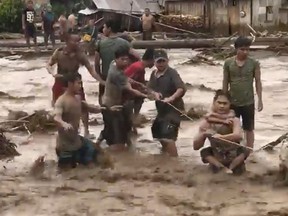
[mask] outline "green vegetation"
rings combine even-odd
[[[0,32],[19,32],[22,30],[22,26],[21,21],[22,11],[24,7],[23,1],[21,0],[1,0],[0,3]]]

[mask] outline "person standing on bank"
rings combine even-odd
[[[255,79],[256,91],[258,98],[258,112],[261,112],[263,109],[262,94],[262,90],[261,75],[260,66],[259,62],[252,58],[248,56],[250,47],[253,41],[245,37],[240,37],[236,39],[236,40],[234,45],[237,53],[235,57],[230,58],[225,61],[224,66],[223,88],[224,92],[229,92],[232,100],[232,104],[231,108],[235,111],[237,117],[242,117],[243,127],[245,133],[247,146],[253,148],[254,144],[254,131],[255,105],[253,84]]]
[[[155,20],[154,16],[151,13],[149,8],[145,8],[145,11],[141,18],[142,26],[143,36],[143,40],[152,40],[153,28],[155,28]]]
[[[56,21],[56,17],[53,11],[52,12],[52,7],[49,3],[47,6],[47,10],[45,12],[42,17],[42,26],[44,33],[44,41],[46,49],[48,49],[48,42],[49,36],[52,43],[53,49],[55,46],[55,34],[54,25]]]
[[[37,37],[36,33],[35,20],[36,12],[33,7],[34,7],[33,2],[32,0],[29,0],[25,9],[23,10],[22,15],[22,28],[24,32],[26,41],[26,43],[29,49],[31,48],[30,45],[30,38],[33,38],[33,41],[36,49],[37,45]]]
[[[178,155],[175,141],[176,142],[178,134],[178,129],[180,125],[181,119],[181,113],[172,107],[173,106],[180,110],[184,110],[184,103],[182,98],[186,91],[185,85],[177,71],[169,66],[167,53],[163,50],[155,50],[154,54],[156,70],[152,72],[150,79],[148,83],[148,89],[152,90],[151,94],[153,94],[156,100],[156,104],[157,114],[156,118],[153,123],[152,128],[152,134],[154,138],[159,140],[163,148],[163,152],[167,153],[171,156],[177,157]]]

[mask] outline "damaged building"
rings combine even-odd
[[[79,12],[97,20],[103,18],[106,20],[109,19],[114,19],[118,21],[120,27],[119,31],[128,30],[132,31],[140,29],[141,23],[139,18],[144,13],[145,8],[149,8],[153,14],[157,14],[161,12],[160,11],[161,6],[157,0],[92,0],[95,6],[95,10],[87,9]]]
[[[286,30],[288,21],[288,0],[165,0],[165,15],[177,15],[181,16],[202,17],[203,23],[203,28],[217,35],[230,35],[236,32],[244,34],[249,33],[249,28],[247,28],[247,24],[258,30]]]

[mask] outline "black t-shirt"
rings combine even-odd
[[[24,16],[25,24],[28,25],[33,25],[36,13],[34,9],[30,9],[26,8],[27,9],[24,9],[22,13]]]

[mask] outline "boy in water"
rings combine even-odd
[[[115,150],[122,150],[126,149],[125,144],[130,144],[129,135],[131,131],[131,110],[130,106],[126,102],[124,96],[123,98],[125,92],[129,93],[138,97],[142,97],[143,98],[147,97],[146,95],[137,90],[132,88],[129,82],[127,77],[124,73],[124,70],[127,66],[129,62],[129,47],[121,47],[116,50],[115,55],[115,62],[112,62],[110,66],[106,82],[105,89],[103,97],[103,104],[107,109],[102,112],[103,116],[104,125],[104,129],[101,133],[106,140],[108,145],[110,145],[110,149]],[[119,107],[119,110],[113,110],[113,107]]]
[[[79,135],[79,124],[81,116],[82,111],[81,110],[84,105],[89,112],[100,113],[100,107],[88,105],[87,103],[82,103],[80,93],[81,95],[82,82],[80,73],[69,73],[64,75],[64,84],[66,88],[64,94],[60,96],[57,100],[55,104],[55,115],[54,119],[58,126],[58,133],[57,140],[56,153],[58,157],[58,164],[60,168],[68,168],[75,167],[78,163],[91,166],[95,161],[96,154],[96,150],[91,141]]]

